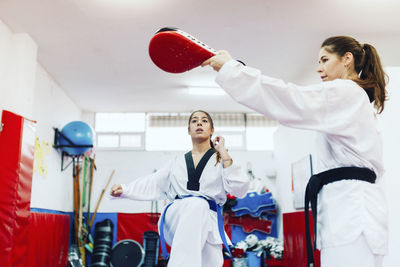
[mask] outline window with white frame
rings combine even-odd
[[[145,149],[149,151],[183,151],[190,150],[192,146],[191,140],[188,134],[188,119],[190,115],[189,113],[147,113],[146,136],[146,140]]]
[[[97,134],[97,144],[98,148],[111,149],[136,149],[152,151],[183,151],[190,150],[192,146],[190,137],[187,132],[189,113],[96,113],[95,129]],[[215,131],[213,137],[220,135],[225,138],[225,143],[227,148],[233,150],[273,150],[273,134],[277,127],[278,123],[258,114],[233,113],[210,113],[214,123]]]
[[[145,126],[146,118],[145,113],[96,113],[95,120],[95,126],[97,146],[98,148],[111,149],[134,149],[143,150],[145,142]]]
[[[225,144],[228,149],[233,150],[246,150],[245,129],[245,113],[213,113],[215,114],[210,114],[213,119],[215,131],[215,136],[221,136],[225,138]]]
[[[278,126],[278,123],[265,117],[262,115],[253,113],[255,114],[246,114],[246,146],[247,150],[256,151],[256,150],[261,151],[261,150],[266,151],[271,151],[274,149],[273,142],[273,135],[276,130]]]

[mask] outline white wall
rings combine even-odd
[[[4,108],[6,105],[6,90],[8,78],[7,80],[8,69],[7,66],[9,63],[8,54],[10,49],[11,43],[12,34],[8,27],[5,26],[0,20],[0,76],[0,109]]]
[[[131,180],[144,175],[150,174],[156,169],[161,167],[165,162],[169,160],[175,155],[183,154],[185,152],[156,152],[134,151],[103,151],[96,151],[96,159],[97,171],[94,176],[92,196],[91,211],[94,211],[98,199],[101,192],[105,185],[107,180],[113,169],[116,171],[112,181],[107,191],[107,195],[112,184],[117,183],[129,183]],[[235,162],[240,164],[247,170],[247,163],[251,161],[251,169],[255,176],[264,180],[271,192],[275,195],[275,179],[267,178],[267,172],[274,167],[273,156],[272,152],[251,152],[231,151],[230,153]],[[117,199],[111,200],[107,197],[102,200],[99,211],[102,212],[125,212],[130,213],[147,212],[151,212],[151,202],[136,201],[128,200],[121,200]],[[159,211],[164,207],[164,201],[159,201]]]
[[[400,121],[399,117],[400,113],[400,67],[395,68],[387,68],[386,71],[389,77],[389,83],[387,88],[389,95],[389,99],[386,103],[385,109],[380,117],[383,140],[384,163],[385,169],[384,181],[386,184],[386,188],[389,211],[389,229],[390,233],[389,240],[389,255],[385,257],[384,264],[385,267],[399,266],[400,260],[400,207],[399,209],[400,196],[399,192],[400,188],[400,159],[399,155],[400,149]]]
[[[81,111],[70,99],[47,72],[37,63],[37,45],[26,33],[14,34],[0,19],[0,110],[8,110],[32,120],[37,121],[36,136],[43,150],[35,150],[35,167],[41,158],[43,165],[47,171],[47,175],[42,174],[37,167],[33,175],[31,207],[67,211],[72,211],[72,171],[71,167],[64,172],[60,172],[61,156],[51,147],[54,139],[54,131],[52,127],[60,128],[68,122],[74,120],[80,120]],[[46,148],[49,152],[48,156],[43,152]]]
[[[290,128],[280,125],[274,135],[274,151],[277,174],[276,181],[278,201],[280,210],[279,215],[279,222],[282,222],[282,213],[292,212],[296,211],[294,207],[292,187],[292,181],[291,164],[310,154],[315,155],[315,133],[309,131]],[[283,233],[283,229],[281,223],[279,226],[279,235],[282,239]],[[315,166],[315,157],[313,157],[313,166]]]
[[[36,74],[36,80],[34,102],[33,117],[37,122],[36,136],[43,150],[41,151],[36,150],[35,160],[36,166],[33,177],[32,188],[31,207],[50,209],[65,211],[72,211],[72,206],[73,202],[72,197],[73,186],[72,171],[72,165],[68,167],[65,171],[61,172],[61,156],[59,152],[52,147],[54,140],[54,133],[53,126],[61,130],[64,125],[71,121],[80,120],[81,116],[81,111],[64,92],[62,89],[42,67],[38,64]],[[40,172],[38,161],[41,159],[47,171],[47,174]],[[46,155],[46,148],[50,153]]]
[[[23,33],[17,34],[13,34],[4,23],[0,22],[0,107],[1,109],[5,109],[19,114],[28,118],[32,118],[35,77],[37,49],[36,43],[31,39],[29,35]]]

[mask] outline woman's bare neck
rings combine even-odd
[[[211,147],[209,140],[207,140],[207,141],[199,143],[193,143],[192,154],[196,154],[200,155],[206,153]]]

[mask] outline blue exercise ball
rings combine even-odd
[[[72,156],[81,155],[90,150],[93,145],[93,138],[94,134],[92,129],[87,123],[80,121],[72,121],[64,126],[59,137],[58,141],[59,145],[64,146],[62,145],[72,146],[76,145],[81,146],[85,147],[61,147],[62,150]],[[74,144],[72,144],[66,139],[68,139]],[[62,137],[65,136],[66,138]]]

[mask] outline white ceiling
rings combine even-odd
[[[337,35],[351,35],[360,41],[375,45],[385,66],[400,66],[400,0],[238,0],[104,0],[0,0],[0,18],[15,32],[27,32],[39,46],[38,61],[49,72],[76,104],[86,111],[124,112],[133,111],[166,112],[186,112],[200,108],[210,111],[249,111],[242,106],[234,102],[227,96],[190,96],[184,89],[189,86],[215,86],[215,73],[209,68],[198,68],[182,74],[172,74],[161,71],[153,64],[148,55],[148,42],[158,29],[165,26],[175,26],[193,35],[215,49],[226,49],[237,59],[244,61],[247,65],[259,68],[266,74],[299,84],[320,82],[315,71],[319,46],[326,37]]]

